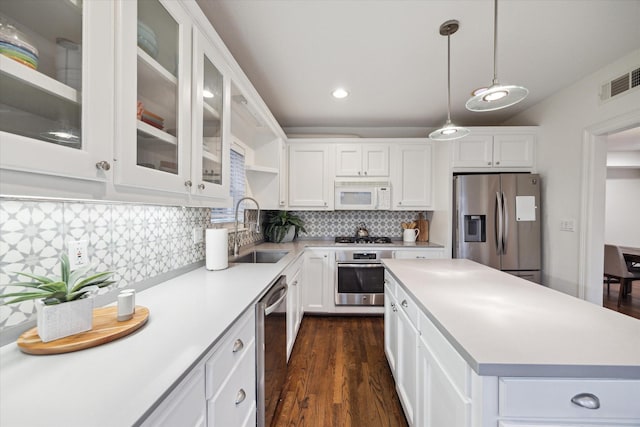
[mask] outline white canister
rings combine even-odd
[[[228,229],[207,229],[205,237],[206,269],[209,270],[220,270],[228,268]]]
[[[419,229],[404,229],[403,234],[403,241],[408,243],[412,243],[416,241],[417,236],[419,235],[420,231]]]

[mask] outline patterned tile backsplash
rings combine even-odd
[[[97,271],[113,271],[118,288],[134,285],[139,282],[204,260],[205,252],[204,243],[193,244],[192,229],[212,227],[210,209],[170,206],[50,200],[41,201],[0,197],[0,293],[14,292],[17,288],[3,286],[18,281],[16,272],[27,272],[42,276],[59,275],[59,257],[66,250],[69,241],[88,241],[88,256]],[[307,233],[302,233],[301,238],[324,238],[342,235],[354,235],[358,224],[364,221],[371,235],[401,238],[400,223],[417,219],[417,212],[348,211],[320,212],[295,211],[304,220]],[[20,303],[0,306],[0,331],[18,326],[35,318],[35,305],[31,300]],[[263,241],[262,234],[242,230],[240,237],[241,246]],[[245,217],[247,221],[255,221],[256,210],[246,210]],[[233,231],[229,239],[230,252],[233,246]]]
[[[322,238],[340,236],[354,236],[359,224],[363,221],[371,236],[385,236],[400,240],[402,236],[401,222],[410,222],[418,218],[418,211],[298,211],[293,212],[300,217],[304,222],[307,233],[302,233],[300,237],[305,238]],[[426,219],[431,219],[431,212],[423,212]]]

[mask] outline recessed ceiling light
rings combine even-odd
[[[337,88],[332,92],[332,96],[335,98],[340,99],[346,98],[349,94],[349,92],[342,88]]]

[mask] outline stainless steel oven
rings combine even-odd
[[[340,306],[384,306],[384,268],[381,263],[381,258],[391,258],[392,252],[388,250],[377,250],[364,249],[360,250],[348,250],[336,252],[335,305]]]

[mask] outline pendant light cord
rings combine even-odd
[[[447,56],[448,72],[447,70],[448,78],[448,111],[447,122],[451,122],[451,98],[450,91],[451,93],[450,76],[450,34],[448,34],[447,37]]]
[[[497,47],[498,31],[497,27],[498,15],[498,0],[494,0],[494,72],[493,85],[498,85],[497,74]]]

